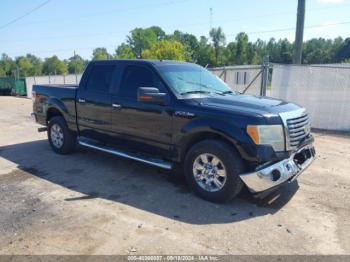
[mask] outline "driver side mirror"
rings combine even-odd
[[[166,102],[166,93],[160,93],[158,88],[152,87],[139,87],[138,90],[137,94],[137,98],[139,102],[144,102],[157,104],[164,105]]]

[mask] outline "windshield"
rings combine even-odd
[[[208,95],[213,94],[218,94],[222,95],[229,94],[235,94],[230,87],[219,78],[207,70],[201,67],[196,65],[190,64],[181,65],[177,64],[178,65],[166,65],[158,67],[159,70],[172,89],[177,95],[184,96],[196,94]]]

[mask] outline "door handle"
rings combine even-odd
[[[78,102],[81,103],[85,103],[86,102],[85,99],[78,99]]]
[[[121,107],[121,105],[117,104],[112,104],[112,107],[118,109],[122,108]]]

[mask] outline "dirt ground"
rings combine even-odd
[[[317,154],[317,160],[296,182],[286,185],[264,200],[258,200],[246,194],[226,204],[215,204],[204,201],[193,195],[185,185],[169,181],[168,174],[156,168],[91,150],[81,149],[69,156],[56,155],[50,148],[45,133],[38,133],[36,124],[31,121],[32,103],[29,99],[0,96],[0,254],[207,254],[350,254],[350,136],[331,135],[322,133],[315,133]]]

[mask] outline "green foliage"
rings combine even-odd
[[[98,47],[100,48],[95,48],[93,51],[93,60],[106,60],[110,58],[111,56],[107,51],[107,49],[105,48]]]
[[[142,54],[145,49],[149,49],[150,48],[157,43],[158,39],[157,33],[160,33],[153,27],[144,29],[140,28],[135,28],[135,29],[131,31],[129,36],[127,36],[127,43],[131,48],[138,58],[142,58]]]
[[[246,33],[242,32],[236,36],[237,47],[236,48],[236,60],[237,64],[241,64],[241,65],[249,63],[248,62],[248,36]]]
[[[196,37],[196,36],[176,30],[172,35],[168,36],[168,39],[172,39],[177,41],[181,43],[184,47],[186,52],[186,61],[192,62],[196,62],[198,59],[198,55],[199,43]]]
[[[200,39],[198,51],[198,58],[197,63],[201,65],[206,67],[209,66],[211,67],[215,65],[215,52],[213,47],[208,43],[208,39],[206,37],[202,36]]]
[[[116,54],[115,57],[121,59],[132,59],[136,58],[136,55],[133,50],[130,46],[124,43],[120,44],[116,50]]]
[[[43,63],[41,59],[33,55],[29,54],[27,54],[26,57],[30,62],[32,66],[29,70],[28,75],[29,76],[37,76],[42,74],[42,69]]]
[[[176,30],[171,34],[166,34],[163,29],[157,26],[153,26],[148,28],[134,28],[127,37],[126,42],[119,45],[116,49],[113,55],[109,54],[106,48],[100,47],[93,50],[92,59],[97,60],[114,58],[123,59],[148,58],[176,60],[193,62],[207,67],[249,64],[260,64],[264,56],[268,55],[271,62],[287,64],[292,63],[293,49],[293,43],[285,39],[281,39],[277,40],[272,38],[268,41],[258,40],[254,42],[249,41],[248,35],[243,32],[237,34],[235,40],[226,44],[225,34],[221,28],[213,28],[210,32],[210,40],[203,35],[199,39],[194,35]],[[14,60],[6,54],[2,54],[0,61],[0,76],[11,76],[19,74],[21,76],[30,76],[46,74],[52,74],[81,73],[88,61],[77,55],[66,60],[62,61],[56,56],[46,58],[44,62],[39,58],[30,54],[18,57]],[[311,39],[303,43],[303,52],[302,61],[306,64],[339,63],[350,63],[350,38],[344,39],[339,37],[332,40],[330,39],[318,38]]]
[[[53,56],[49,58],[46,58],[43,64],[43,73],[46,75],[51,75],[55,74],[56,75],[63,74],[67,74],[68,72],[67,66],[63,61],[59,60],[57,56]]]
[[[78,74],[82,73],[85,67],[88,62],[88,61],[83,59],[81,56],[77,55],[74,56],[68,59],[68,72],[71,74]]]
[[[6,73],[2,67],[0,67],[0,77],[5,76],[6,76]]]
[[[336,55],[336,60],[337,62],[341,61],[348,60],[350,59],[350,38],[347,38],[340,46],[340,47],[337,51],[335,57]]]
[[[221,52],[222,48],[225,44],[226,38],[220,26],[217,28],[212,28],[209,34],[211,38],[215,52],[215,65],[218,65],[219,63],[219,56]]]
[[[143,51],[142,56],[143,58],[150,59],[171,60],[185,61],[186,55],[186,51],[183,45],[179,42],[175,40],[161,40],[150,48]]]
[[[17,66],[15,62],[6,54],[2,54],[0,62],[0,67],[1,67],[3,72],[5,72],[5,75],[9,75],[7,76],[13,75],[13,73],[17,68]]]

